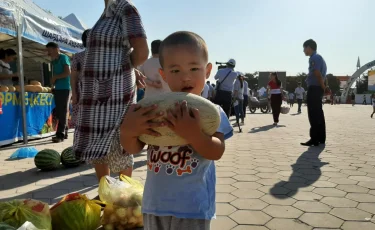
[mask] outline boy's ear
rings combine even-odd
[[[207,80],[210,76],[212,69],[212,64],[210,63],[208,63],[206,67],[206,78]]]
[[[161,68],[159,68],[159,73],[162,77],[165,82],[166,80],[166,78],[164,70]]]

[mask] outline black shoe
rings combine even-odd
[[[321,144],[325,145],[325,141],[319,141],[319,144]]]
[[[64,138],[58,137],[57,136],[52,138],[52,142],[57,143],[63,142],[64,140]]]
[[[315,146],[319,146],[319,142],[314,142],[310,140],[311,141],[308,141],[304,143],[299,143],[303,146],[310,146],[308,147]]]
[[[66,133],[65,132],[64,139],[68,139],[68,134]]]

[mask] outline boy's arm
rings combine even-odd
[[[139,141],[139,139],[134,137],[128,136],[124,134],[123,135],[121,131],[120,136],[120,142],[123,148],[127,153],[132,154],[136,154],[140,152],[141,152],[145,145],[143,142]]]
[[[206,159],[211,160],[219,160],[222,156],[225,150],[224,134],[220,133],[216,133],[212,136],[208,136],[202,132],[198,135],[197,136],[196,141],[190,144],[196,152],[197,152],[203,157]]]

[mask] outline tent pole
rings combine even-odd
[[[22,125],[23,135],[23,142],[26,146],[28,143],[27,122],[26,114],[25,99],[25,90],[24,86],[25,84],[24,80],[23,59],[22,37],[22,22],[20,22],[17,26],[17,43],[18,59],[17,57],[18,63],[18,74],[19,80],[21,87],[20,97],[21,101],[22,115],[22,121],[23,127]]]

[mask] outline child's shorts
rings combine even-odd
[[[144,214],[143,216],[144,230],[210,230],[210,226],[211,220],[197,219],[182,219],[170,216],[156,216],[148,214]]]

